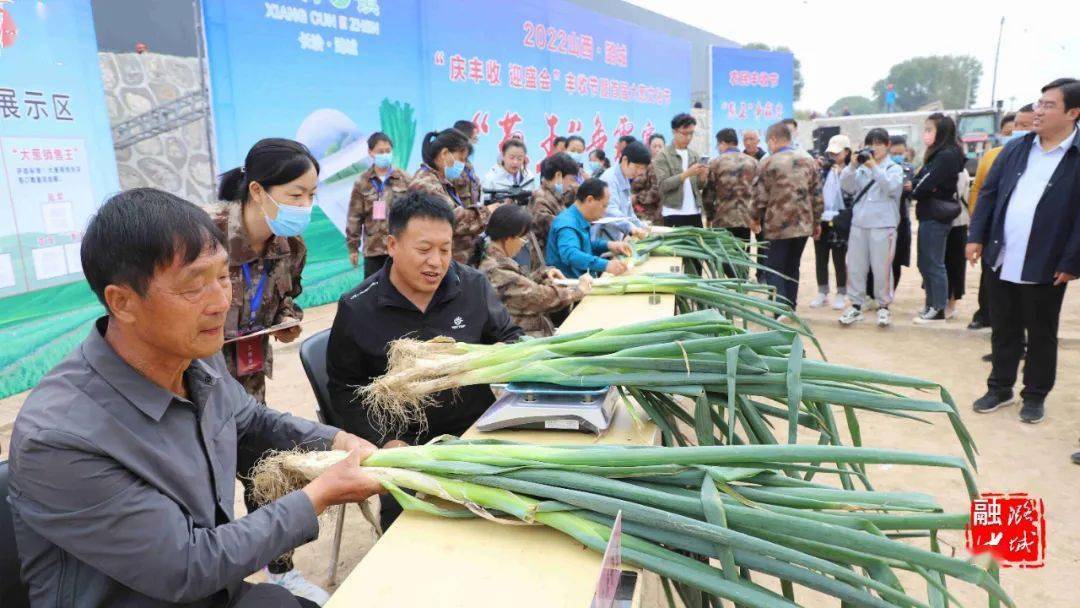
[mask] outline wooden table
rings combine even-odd
[[[584,607],[591,601],[600,567],[600,556],[559,532],[546,527],[500,525],[484,520],[452,520],[406,511],[353,570],[325,606],[329,608],[425,606],[474,608],[483,606],[523,608]],[[674,296],[663,295],[659,304],[650,304],[648,294],[617,296],[587,296],[569,316],[559,331],[612,327],[638,321],[667,317],[674,313]],[[501,438],[536,443],[588,443],[647,445],[658,443],[658,431],[652,423],[636,424],[626,410],[619,408],[608,431],[601,437],[572,432],[534,431],[503,431],[481,434],[470,428],[465,437]],[[677,258],[651,258],[633,272],[669,272],[682,261]]]

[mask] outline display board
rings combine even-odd
[[[89,218],[109,194],[119,189],[116,165],[97,56],[97,47],[89,0],[59,0],[44,2],[17,0],[0,5],[0,298],[80,280],[82,276],[79,251],[82,234]]]
[[[713,127],[714,132],[726,127],[735,128],[742,143],[742,133],[749,128],[759,131],[762,146],[765,145],[765,130],[774,123],[793,116],[793,55],[786,53],[713,46],[711,51],[710,89]]]
[[[612,153],[615,140],[623,133],[646,137],[654,131],[667,133],[671,116],[690,107],[690,43],[561,1],[526,0],[510,3],[488,0],[277,0],[203,0],[219,170],[241,165],[246,150],[261,137],[287,136],[306,143],[321,161],[319,205],[340,231],[344,228],[348,196],[357,175],[368,168],[367,136],[380,129],[395,141],[394,164],[414,172],[420,164],[420,142],[425,131],[446,128],[462,118],[478,124],[480,136],[472,162],[481,175],[495,162],[500,141],[515,135],[526,141],[533,165],[547,155],[555,135],[581,134],[589,147]]]

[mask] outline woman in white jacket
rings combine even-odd
[[[482,181],[482,201],[488,202],[491,197],[488,190],[504,191],[519,187],[532,193],[539,187],[539,179],[528,168],[527,150],[523,141],[515,138],[503,142],[500,149],[500,160],[487,172]]]

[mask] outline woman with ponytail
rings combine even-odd
[[[440,132],[429,132],[423,138],[421,151],[422,163],[409,185],[409,191],[422,191],[436,196],[445,201],[453,210],[455,219],[453,249],[453,260],[463,264],[467,262],[477,239],[483,231],[491,214],[500,204],[484,205],[474,204],[470,201],[463,201],[453,183],[464,174],[470,144],[466,135],[455,129],[447,129]]]
[[[532,224],[532,216],[526,208],[515,204],[501,206],[492,214],[486,232],[488,237],[477,241],[471,262],[485,274],[516,324],[533,337],[543,337],[553,335],[555,328],[550,315],[563,311],[571,304],[579,301],[591,290],[591,276],[587,273],[578,279],[577,285],[570,286],[556,285],[555,280],[565,278],[559,270],[544,266],[530,274],[526,273],[514,259],[526,243]]]
[[[221,206],[211,214],[227,239],[232,296],[224,327],[226,343],[222,350],[229,371],[256,400],[265,404],[265,381],[272,373],[271,335],[281,342],[292,342],[300,335],[300,327],[295,325],[267,334],[242,337],[276,326],[300,321],[304,313],[294,302],[301,292],[301,275],[306,261],[306,246],[301,236],[310,219],[318,182],[319,163],[302,143],[286,139],[261,139],[248,152],[243,165],[221,175],[218,194]],[[306,580],[294,569],[290,552],[267,565],[268,579],[287,588],[294,594],[322,604],[328,597],[325,591]],[[244,488],[244,501],[250,513],[260,506],[253,498],[249,472],[264,451],[248,442],[240,445],[237,456],[237,471]]]

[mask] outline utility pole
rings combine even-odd
[[[996,84],[998,72],[998,68],[1001,45],[1005,17],[1002,15],[999,28],[999,35],[996,49],[993,73],[991,96],[990,104],[992,108],[996,107],[995,101],[996,99]]]

